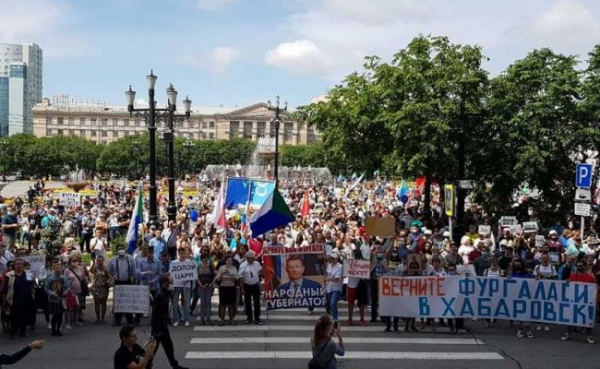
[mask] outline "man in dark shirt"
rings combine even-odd
[[[168,275],[163,275],[161,278],[161,288],[155,295],[152,307],[152,315],[151,319],[152,335],[156,340],[157,344],[154,353],[155,355],[158,350],[161,342],[169,362],[173,369],[187,369],[187,368],[180,366],[174,355],[174,346],[168,329],[169,315],[169,304],[171,300],[171,295],[168,287],[173,283],[173,278]]]
[[[129,325],[125,325],[120,329],[119,334],[121,341],[121,347],[115,352],[114,359],[114,369],[145,369],[154,355],[154,351],[156,343],[153,338],[150,341],[146,350],[137,344],[137,335],[133,326]]]
[[[13,250],[16,246],[16,241],[17,233],[19,226],[16,214],[17,211],[16,208],[11,207],[7,209],[7,213],[2,217],[1,224],[4,244],[7,245],[10,250]]]

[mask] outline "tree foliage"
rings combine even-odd
[[[303,167],[325,167],[326,165],[324,149],[324,144],[320,142],[316,142],[308,145],[282,145],[280,148],[283,166],[294,167],[298,166]]]

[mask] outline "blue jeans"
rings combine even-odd
[[[201,303],[200,316],[202,321],[210,321],[211,311],[211,299],[213,294],[214,288],[211,286],[207,288],[202,287],[198,287],[198,290]]]
[[[327,295],[328,304],[332,317],[333,320],[336,321],[338,320],[338,302],[341,296],[342,292],[340,291],[331,291],[333,292],[328,292]]]
[[[190,320],[190,307],[191,291],[190,287],[175,287],[173,292],[172,303],[172,319],[173,323],[179,322],[180,318],[180,309],[179,299],[180,295],[183,295],[184,302],[183,303],[183,317],[186,322]]]

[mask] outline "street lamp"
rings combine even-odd
[[[275,146],[274,169],[275,187],[278,188],[278,181],[279,149],[279,140],[280,118],[280,113],[287,112],[287,102],[285,102],[284,108],[280,108],[280,97],[276,95],[276,106],[272,106],[270,100],[267,103],[267,108],[270,110],[275,112],[275,118],[271,121],[275,123],[276,132],[275,133]]]
[[[140,143],[137,139],[132,141],[132,145],[134,156],[134,165],[133,169],[134,173],[133,173],[135,177],[139,178],[137,171],[138,167],[140,152]]]
[[[188,138],[183,144],[187,151],[187,159],[191,161],[191,152],[193,148],[195,145],[194,141],[192,139]],[[185,176],[185,173],[182,174]]]
[[[167,179],[169,191],[169,195],[167,211],[169,221],[175,221],[177,210],[175,199],[175,174],[174,151],[174,121],[182,122],[183,121],[190,118],[191,110],[191,100],[187,97],[183,102],[185,113],[180,115],[175,114],[178,93],[171,83],[166,91],[168,99],[167,107],[167,122],[168,124],[166,132],[164,134],[164,141],[167,147],[168,163],[168,168]]]
[[[135,113],[136,117],[144,118],[148,127],[149,135],[149,174],[150,178],[149,191],[149,204],[150,204],[148,225],[160,227],[160,223],[158,219],[157,202],[156,169],[156,124],[157,120],[167,120],[169,123],[169,128],[165,135],[165,139],[169,134],[172,139],[174,114],[176,106],[177,93],[171,84],[167,90],[169,104],[166,109],[162,109],[156,108],[155,93],[155,87],[157,78],[151,69],[151,73],[147,77],[149,100],[149,108],[134,108],[136,92],[132,90],[130,86],[128,91],[125,91],[125,94],[129,112],[131,117]],[[176,210],[175,204],[174,179],[170,175],[169,190],[169,220],[175,220]],[[171,145],[170,152],[170,163],[169,173],[172,173],[173,157],[173,149]],[[186,116],[189,116],[189,109],[191,106],[191,101],[187,100],[184,104],[186,107]]]

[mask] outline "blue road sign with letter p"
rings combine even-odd
[[[579,163],[581,164],[577,164],[576,175],[576,187],[581,188],[589,189],[591,187],[593,172],[593,168],[592,164],[585,164]]]

